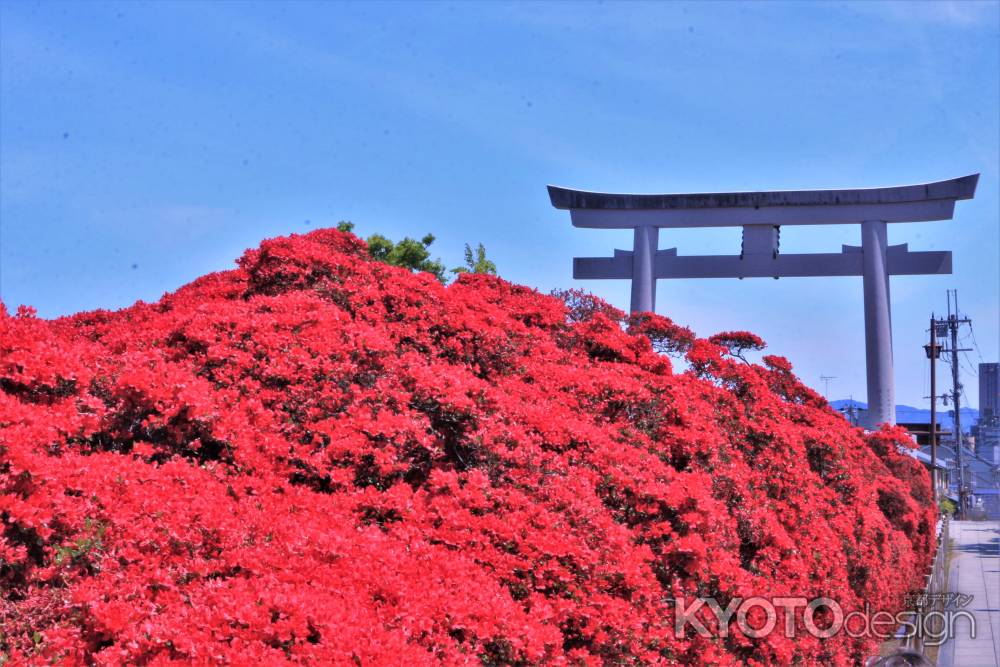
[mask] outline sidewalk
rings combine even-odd
[[[958,624],[955,637],[947,641],[941,648],[937,663],[939,667],[1000,667],[1000,521],[953,521],[950,525],[950,536],[952,541],[948,591],[974,595],[972,602],[965,608],[976,617],[976,638],[972,639],[964,620]]]

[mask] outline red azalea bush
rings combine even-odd
[[[267,241],[242,257],[236,270],[205,276],[157,302],[45,321],[26,309],[0,315],[0,659],[29,664],[306,663],[361,665],[488,664],[848,665],[873,652],[874,640],[846,636],[704,637],[674,630],[673,598],[771,596],[830,597],[848,613],[865,605],[895,612],[930,560],[934,517],[927,475],[897,448],[906,435],[892,429],[864,436],[794,377],[787,360],[768,356],[760,366],[733,357],[763,343],[744,331],[703,340],[657,314],[630,316],[578,291],[556,298],[488,276],[464,275],[452,286],[370,260],[361,241],[334,229]],[[664,352],[686,354],[690,369],[676,374]]]

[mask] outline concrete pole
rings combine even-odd
[[[895,424],[892,339],[888,269],[887,262],[887,224],[882,221],[867,221],[862,223],[863,278],[865,325],[868,410],[867,428],[873,428],[882,423]]]
[[[928,348],[928,355],[930,362],[930,413],[929,438],[931,450],[931,465],[932,497],[937,505],[937,484],[939,473],[937,466],[937,431],[936,408],[936,360],[939,352],[939,348],[936,342],[936,336],[935,319],[932,312],[930,323],[930,342]]]
[[[655,275],[655,258],[658,247],[658,228],[653,226],[642,226],[634,228],[633,271],[631,291],[631,312],[654,312],[655,308],[656,280]]]
[[[959,477],[959,504],[958,519],[965,519],[968,501],[967,488],[963,458],[963,434],[961,424],[960,402],[961,386],[959,378],[958,339],[958,331],[959,323],[956,291],[955,315],[949,314],[948,320],[951,337],[951,347],[953,387],[953,399],[955,447]],[[949,311],[951,310],[949,297]]]

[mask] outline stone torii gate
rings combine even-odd
[[[557,209],[569,210],[574,227],[635,230],[633,250],[615,250],[613,257],[574,258],[574,279],[631,279],[631,311],[655,311],[656,279],[857,276],[863,277],[868,403],[868,426],[895,422],[889,275],[951,274],[952,260],[950,251],[910,252],[906,244],[891,246],[887,245],[887,223],[943,220],[952,219],[956,200],[973,198],[979,174],[949,180],[917,185],[867,189],[647,195],[598,193],[548,186],[551,203]],[[738,226],[744,228],[740,255],[682,256],[675,248],[658,250],[659,228],[688,228]],[[780,254],[779,249],[780,228],[784,225],[818,225],[823,224],[858,224],[861,232],[861,246],[843,246],[840,253]]]

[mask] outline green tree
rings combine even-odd
[[[420,241],[407,237],[395,243],[380,234],[373,234],[366,239],[369,249],[369,253],[373,258],[387,263],[391,265],[406,268],[415,271],[424,271],[432,273],[443,283],[447,281],[445,274],[445,265],[438,259],[431,260],[429,248],[436,238],[432,235],[427,233]]]
[[[431,273],[443,283],[448,282],[445,273],[446,269],[443,263],[438,259],[431,260],[429,248],[436,238],[431,234],[427,234],[420,241],[407,237],[396,243],[381,234],[372,234],[366,240],[370,256],[375,259],[391,265],[406,268],[415,271],[426,271]],[[347,221],[342,221],[337,224],[337,229],[342,232],[353,233],[354,223]]]
[[[475,273],[482,274],[497,275],[497,268],[495,263],[486,258],[486,251],[483,244],[480,242],[474,252],[469,244],[465,244],[465,267],[459,267],[452,269],[452,273],[458,274],[465,273]]]
[[[437,279],[443,283],[447,282],[446,269],[440,259],[431,259],[429,248],[436,239],[431,233],[418,240],[408,237],[396,242],[376,232],[365,239],[371,258],[395,266],[407,268],[413,271],[426,271],[434,274]],[[465,247],[465,266],[452,269],[450,273],[481,273],[497,275],[496,265],[486,258],[485,247],[480,242],[474,252],[468,243]],[[340,232],[353,233],[355,225],[349,221],[341,221],[336,225]]]

